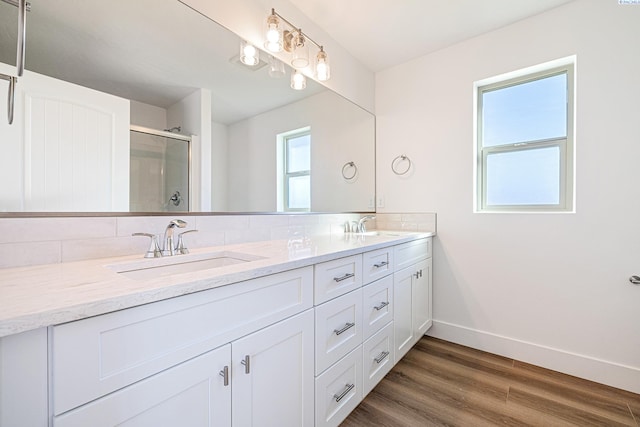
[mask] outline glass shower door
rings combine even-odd
[[[173,135],[168,132],[158,131],[136,127],[130,131],[130,212],[183,212],[189,210],[189,158],[190,138],[182,135]]]

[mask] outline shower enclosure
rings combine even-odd
[[[131,125],[130,136],[130,212],[183,212],[189,210],[190,144],[191,138],[183,135]]]

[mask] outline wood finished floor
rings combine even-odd
[[[640,395],[617,389],[488,353],[429,337],[423,337],[346,419],[340,427],[377,426],[391,427],[442,426],[626,426],[640,426]]]

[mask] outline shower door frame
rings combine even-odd
[[[130,125],[130,131],[132,131],[163,137],[184,141],[187,143],[187,150],[188,186],[188,198],[189,198],[187,210],[188,212],[192,211],[193,190],[192,161],[192,136],[189,136],[155,129],[137,125]]]

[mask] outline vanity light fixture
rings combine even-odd
[[[312,39],[299,28],[295,26],[276,12],[272,7],[271,12],[267,17],[266,24],[266,40],[264,45],[267,50],[276,53],[283,50],[291,54],[291,58],[290,63],[296,70],[300,70],[309,67],[310,63],[309,50],[309,44],[313,44],[318,50],[313,67],[314,74],[319,81],[327,81],[330,77],[330,72],[328,56],[323,47]],[[292,74],[292,88],[293,84],[294,74]]]
[[[256,47],[244,40],[242,40],[240,44],[240,61],[244,64],[249,66],[253,66],[257,65],[260,61],[259,60],[259,51]]]

